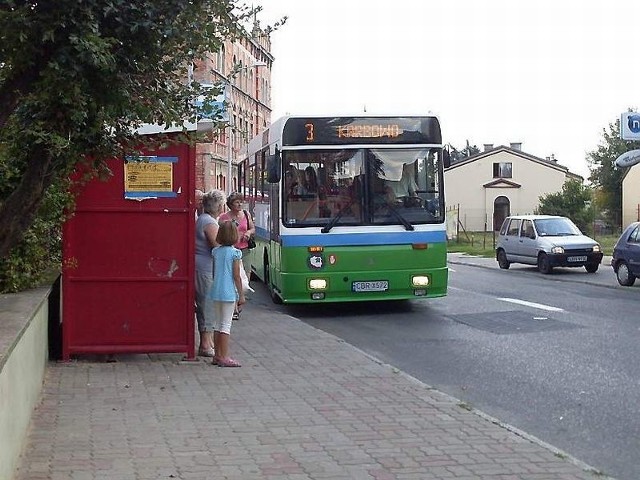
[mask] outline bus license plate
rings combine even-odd
[[[587,261],[587,256],[569,256],[568,258],[567,256],[567,261],[572,262],[583,262]]]
[[[353,282],[352,287],[353,292],[372,292],[385,291],[389,289],[388,281],[385,280],[381,281],[357,281]]]

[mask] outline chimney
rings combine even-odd
[[[484,152],[486,152],[492,149],[493,149],[493,144],[483,144]]]
[[[520,142],[511,142],[510,144],[510,148],[514,150],[521,151],[522,149],[522,143]]]

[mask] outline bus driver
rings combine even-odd
[[[413,164],[403,164],[402,174],[399,180],[385,180],[385,192],[390,198],[389,199],[394,201],[403,197],[417,197],[418,186],[415,180],[413,173],[414,168]]]

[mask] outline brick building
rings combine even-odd
[[[204,84],[227,84],[225,95],[229,113],[230,125],[209,135],[207,141],[196,145],[196,188],[206,191],[216,187],[226,191],[234,191],[237,186],[237,171],[236,164],[249,140],[266,128],[271,120],[271,70],[273,62],[270,38],[256,25],[249,37],[233,41],[225,41],[221,51],[209,54],[206,60],[196,65],[194,71],[194,79]],[[232,180],[230,184],[227,180],[230,160],[232,165]],[[236,67],[237,73],[233,74]]]

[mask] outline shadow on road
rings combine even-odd
[[[341,303],[305,304],[287,305],[283,311],[295,317],[304,318],[311,316],[317,318],[329,318],[356,317],[369,316],[373,314],[382,316],[389,315],[395,316],[399,314],[408,313],[413,311],[413,303],[409,300],[399,300],[395,301],[385,301]]]

